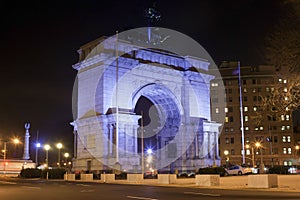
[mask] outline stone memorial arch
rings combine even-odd
[[[78,71],[73,94],[74,130],[74,154],[73,170],[108,170],[115,169],[128,172],[137,173],[158,170],[194,170],[202,167],[220,164],[218,145],[219,128],[220,124],[211,121],[210,108],[210,80],[214,78],[209,72],[211,62],[206,58],[184,55],[173,50],[179,47],[165,48],[171,45],[155,42],[155,38],[158,34],[151,33],[152,39],[143,40],[143,33],[149,33],[147,29],[139,29],[134,31],[119,34],[109,38],[102,37],[81,47],[79,51],[79,62],[72,67]],[[163,32],[169,37],[174,32]],[[147,149],[151,149],[152,151],[147,153]]]

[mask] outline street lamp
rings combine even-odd
[[[228,164],[229,160],[228,154],[229,156],[229,151],[228,150],[224,150],[224,154],[226,157],[225,161],[226,163],[226,167],[227,169],[229,162]]]
[[[58,149],[58,163],[57,164],[59,168],[60,166],[60,160],[61,148],[63,147],[62,143],[57,143],[56,146]]]
[[[38,166],[38,150],[41,146],[41,145],[38,141],[35,145],[36,149],[36,153],[35,157],[36,167]]]
[[[7,143],[10,143],[8,142],[4,142],[4,147],[2,151],[3,155],[3,168],[4,172],[3,172],[5,175],[6,171],[6,166],[9,164],[6,162],[7,156]],[[18,138],[14,138],[13,140],[12,138],[12,143],[14,143],[16,145],[20,143],[20,140]]]
[[[256,141],[255,146],[259,149],[260,149],[261,158],[260,165],[260,174],[263,174],[264,172],[264,167],[262,153],[262,147],[261,143],[257,142]]]
[[[44,148],[46,151],[46,166],[48,169],[49,165],[48,152],[50,150],[51,146],[49,144],[45,144],[44,147]]]

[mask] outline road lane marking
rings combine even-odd
[[[31,189],[42,189],[40,187],[36,187],[28,186],[21,186],[22,188]]]
[[[86,193],[90,193],[96,191],[94,190],[82,190],[79,192]]]
[[[91,185],[81,184],[76,184],[79,186],[89,187]]]
[[[18,183],[5,181],[0,181],[0,184],[13,184],[14,185]]]
[[[191,192],[184,192],[184,194],[190,194],[197,195],[208,196],[219,197],[222,195],[218,194],[205,193]]]
[[[127,196],[127,198],[135,199],[148,200],[159,200],[157,199],[156,199],[144,197],[131,196]]]

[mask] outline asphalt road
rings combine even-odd
[[[70,200],[68,199],[77,200],[147,200],[182,200],[187,199],[191,200],[195,199],[208,200],[233,200],[250,199],[257,200],[266,199],[279,200],[300,199],[300,192],[284,192],[260,190],[253,190],[247,189],[241,190],[237,190],[201,188],[176,187],[156,186],[132,185],[103,184],[95,183],[70,182],[60,181],[34,180],[22,180],[14,178],[16,179],[0,179],[0,200],[31,200],[35,199],[48,200]]]

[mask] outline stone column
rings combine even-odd
[[[29,139],[30,135],[29,133],[30,123],[25,123],[25,127],[26,131],[25,136],[25,141],[24,148],[23,159],[26,160],[30,159],[29,152]]]

